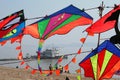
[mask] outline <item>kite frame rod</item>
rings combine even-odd
[[[35,19],[46,18],[47,16],[48,15],[39,17],[29,18],[24,19],[26,20],[31,20]]]
[[[84,11],[87,11],[97,9],[101,8],[101,6],[99,6],[97,7],[85,9],[83,8]],[[111,6],[105,6],[107,7],[103,6],[103,8],[115,8]]]

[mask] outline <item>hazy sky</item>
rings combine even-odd
[[[101,4],[102,0],[0,0],[0,19],[5,17],[13,13],[22,9],[24,9],[25,17],[26,18],[31,18],[38,17],[42,16],[49,15],[68,6],[72,4],[77,7],[81,9],[85,8],[86,9],[97,7]],[[90,25],[85,26],[80,26],[76,28],[75,28],[67,34],[65,35],[56,35],[49,38],[45,41],[43,48],[44,49],[51,47],[56,47],[61,50],[59,51],[63,54],[77,52],[77,51],[80,47],[81,43],[80,42],[80,38],[84,37],[87,34],[82,32],[85,28],[89,26]],[[26,35],[27,36],[24,36],[22,43],[23,52],[26,53],[33,54],[37,54],[35,53],[37,50],[38,44],[38,40],[30,36]],[[15,47],[19,44],[12,44],[12,45],[8,43],[4,47],[0,46],[0,58],[15,57],[18,55],[18,51],[15,50]],[[97,39],[97,35],[93,36],[95,37],[88,37],[88,38],[84,46],[84,51],[89,50],[95,47],[96,47]],[[112,6],[115,4],[120,4],[120,0],[103,0],[106,7],[107,6]],[[94,22],[95,21],[98,19],[99,19],[98,13],[98,9],[95,10],[85,11],[94,18]],[[101,36],[106,38],[114,34],[114,31],[107,31],[109,32],[103,33],[102,32]],[[104,14],[111,10],[110,8],[108,9],[104,9],[103,15]],[[31,20],[33,21],[27,21],[26,25],[33,23],[36,20]],[[107,33],[107,35],[105,34]]]

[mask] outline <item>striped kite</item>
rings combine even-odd
[[[108,79],[112,77],[116,71],[118,71],[120,68],[120,49],[119,49],[113,44],[108,40],[105,41],[95,49],[80,62],[79,65],[80,66],[84,69],[85,73],[86,78],[87,77],[91,77],[96,80],[101,80],[105,79],[109,78]]]

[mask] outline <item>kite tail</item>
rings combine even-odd
[[[40,61],[40,55],[44,41],[45,40],[39,40],[39,43],[37,55],[38,67],[38,68],[41,73]]]

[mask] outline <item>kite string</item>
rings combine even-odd
[[[81,51],[80,52],[80,53],[78,52],[76,53],[78,54],[74,54],[76,55],[72,58],[74,58],[79,54],[80,54],[82,49],[83,46],[88,36],[88,33],[85,38],[84,39],[84,40],[81,45],[78,51]],[[68,65],[73,61],[71,59],[64,67]]]
[[[85,9],[83,7],[83,11],[85,11],[97,9],[101,8],[101,6],[96,7],[87,9]],[[112,6],[103,6],[103,8],[115,8]]]
[[[30,20],[43,18],[49,17],[46,15],[44,16],[31,18],[27,18],[24,20]]]

